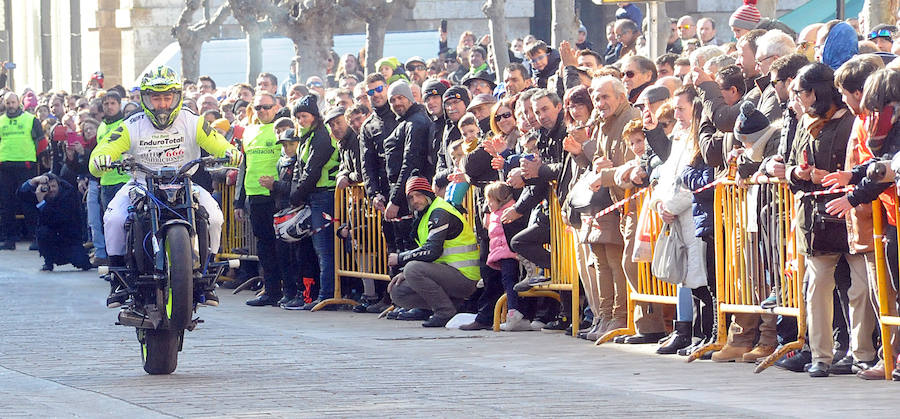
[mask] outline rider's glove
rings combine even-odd
[[[112,163],[112,159],[111,156],[105,155],[96,155],[92,161],[93,166],[101,171],[109,170]]]
[[[237,167],[242,163],[243,159],[243,153],[236,149],[230,149],[225,151],[225,157],[230,159],[230,165]]]

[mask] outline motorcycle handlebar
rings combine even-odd
[[[132,157],[129,157],[120,161],[113,162],[110,166],[111,169],[142,172],[146,174],[154,174],[157,170],[148,167],[137,161]],[[219,158],[212,156],[208,156],[192,160],[184,164],[177,172],[179,176],[185,174],[196,166],[199,165],[209,166],[228,163],[231,159],[227,158]]]

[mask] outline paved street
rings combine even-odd
[[[756,376],[748,364],[683,363],[683,358],[650,355],[652,346],[630,347],[612,344],[596,347],[582,340],[536,332],[521,333],[465,332],[422,329],[417,323],[381,320],[348,312],[290,312],[274,308],[250,308],[243,304],[249,293],[232,296],[229,290],[220,290],[221,307],[200,310],[207,323],[187,335],[176,373],[170,376],[148,376],[142,370],[134,329],[114,325],[116,311],[103,308],[108,286],[92,272],[82,273],[65,266],[52,273],[38,273],[40,262],[35,251],[0,252],[0,418],[21,417],[369,417],[560,417],[564,416],[789,417],[895,417],[900,383],[864,382],[853,377],[819,379],[772,369]]]

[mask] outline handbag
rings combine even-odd
[[[608,187],[602,187],[596,191],[591,190],[591,185],[600,175],[589,172],[585,172],[578,180],[569,192],[569,200],[571,208],[577,213],[592,215],[607,208],[613,204],[609,189]]]
[[[813,202],[812,223],[810,230],[809,246],[811,250],[818,252],[837,253],[845,253],[849,252],[849,246],[845,219],[828,214],[826,210],[826,199],[817,196]]]
[[[653,257],[651,267],[652,274],[658,279],[671,284],[683,284],[686,270],[687,258],[687,251],[677,223],[671,224],[664,224],[663,228],[659,235],[655,244]]]

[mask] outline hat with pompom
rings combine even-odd
[[[745,101],[740,105],[740,114],[736,121],[734,131],[738,140],[744,143],[753,144],[763,136],[770,125],[768,118],[754,106],[753,102]]]
[[[729,26],[736,27],[748,30],[754,30],[762,18],[760,11],[756,8],[757,0],[743,0],[744,4],[737,9],[731,16],[729,20]]]

